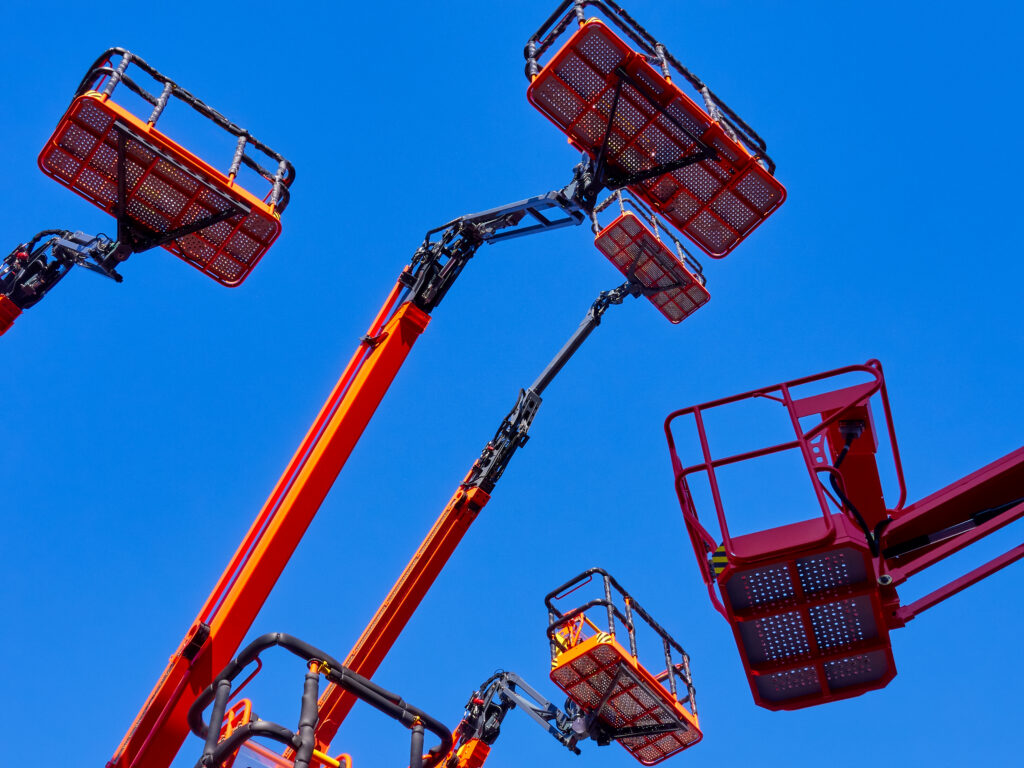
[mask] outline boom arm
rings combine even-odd
[[[490,747],[498,738],[503,721],[508,712],[517,707],[521,709],[565,747],[576,754],[581,754],[576,743],[588,737],[588,730],[593,726],[573,707],[568,714],[546,699],[515,673],[500,671],[487,680],[474,692],[466,706],[465,715],[454,733],[456,741],[444,768],[480,768],[486,760]]]
[[[460,485],[347,657],[344,664],[353,671],[368,678],[372,677],[482,508],[486,505],[495,486],[517,449],[527,442],[529,429],[540,403],[543,391],[596,327],[609,305],[621,303],[625,297],[642,293],[642,287],[630,280],[621,287],[600,294],[574,333],[529,389],[520,392],[517,402]],[[338,687],[330,685],[321,697],[317,735],[318,749],[326,749],[357,699]]]
[[[0,335],[7,331],[19,314],[37,303],[77,264],[121,283],[122,278],[115,268],[120,263],[122,250],[120,244],[102,235],[90,236],[83,233],[64,230],[47,230],[37,234],[29,241],[18,246],[0,262]]]
[[[187,710],[210,681],[232,658],[417,338],[427,326],[431,314],[480,245],[519,235],[582,223],[585,217],[576,192],[584,167],[576,169],[574,181],[562,190],[455,220],[429,233],[390,294],[315,421],[158,682],[109,763],[110,768],[168,768],[188,733]],[[559,208],[566,216],[553,221],[543,214]]]

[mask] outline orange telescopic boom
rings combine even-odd
[[[211,683],[214,674],[231,660],[417,338],[428,325],[431,312],[443,298],[462,269],[482,244],[580,223],[585,219],[575,196],[575,185],[497,209],[459,218],[430,232],[397,282],[299,448],[108,765],[114,768],[167,768],[188,734],[187,711],[199,694]],[[561,210],[566,216],[548,219],[551,209]]]
[[[646,296],[670,322],[678,323],[710,298],[695,260],[677,257],[646,224],[656,227],[654,215],[635,199],[617,193],[596,207],[600,211],[617,201],[622,214],[601,230],[593,218],[597,246],[626,277],[626,282],[614,290],[602,292],[586,314],[580,325],[529,389],[520,392],[517,402],[466,476],[347,657],[345,667],[368,678],[374,674],[490,496],[516,450],[527,442],[529,429],[542,400],[543,391],[593,331],[608,308],[630,296]],[[357,698],[333,684],[322,694],[317,732],[318,749],[326,750]],[[627,203],[640,213],[640,217],[624,210]]]

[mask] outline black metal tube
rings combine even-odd
[[[409,763],[410,768],[423,768],[424,725],[418,718],[414,723],[411,728],[410,762]]]
[[[232,178],[237,175],[241,165],[247,141],[247,135],[242,135],[237,138],[237,140],[235,152],[230,166],[228,175]]]
[[[174,88],[174,84],[169,81],[164,83],[163,89],[148,119],[148,123],[152,125],[156,123],[166,106]]]
[[[609,633],[614,636],[615,634],[615,622],[614,624],[615,610],[612,601],[611,588],[609,578],[610,578],[606,573],[603,579],[605,598],[607,602],[607,611],[609,627]]]
[[[315,727],[318,721],[319,673],[319,662],[311,662],[306,674],[301,702],[301,707],[297,733],[301,744],[296,751],[294,764],[296,768],[308,768],[315,746]]]
[[[628,597],[624,601],[625,614],[628,625],[628,633],[629,637],[630,651],[633,657],[637,658],[638,656],[635,633],[635,629],[632,617],[631,602],[632,602]]]
[[[663,639],[663,645],[666,664],[666,670],[668,675],[670,690],[674,698],[678,698],[675,679],[675,670],[672,663],[670,646],[667,640]]]
[[[549,363],[530,388],[540,395],[575,353],[590,334],[600,323],[600,319],[591,308],[576,330],[561,349]]]
[[[231,690],[231,680],[222,679],[217,684],[214,703],[211,711],[210,722],[206,735],[203,755],[205,759],[212,756],[219,740],[221,728]]]

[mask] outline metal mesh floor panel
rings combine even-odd
[[[699,149],[694,136],[716,151],[719,159],[707,159],[629,187],[707,253],[716,258],[727,255],[785,200],[785,188],[681,90],[668,81],[599,21],[591,20],[578,30],[538,75],[528,88],[528,99],[582,149],[595,158],[608,134],[607,166],[612,175],[622,178],[697,154]],[[619,96],[610,134],[607,129],[615,90],[622,69],[628,74]]]
[[[216,215],[238,204],[246,213],[238,212],[219,222],[165,244],[164,248],[224,285],[240,285],[281,232],[280,222],[268,206],[228,182],[227,178],[110,101],[103,102],[96,95],[86,94],[73,103],[39,156],[39,167],[48,175],[114,216],[118,205],[118,132],[126,132],[126,215],[143,234],[157,236]]]
[[[597,247],[625,276],[632,267],[635,278],[649,289],[671,286],[682,286],[659,291],[646,297],[673,323],[679,323],[708,301],[711,295],[678,258],[633,213],[625,212],[600,232],[594,241]]]
[[[612,640],[596,636],[585,642],[577,654],[565,654],[552,670],[551,679],[582,707],[592,711],[605,702],[597,715],[613,729],[653,727],[678,724],[677,729],[655,734],[624,737],[617,740],[642,764],[651,765],[661,762],[700,740],[702,734],[688,722],[689,714],[674,700],[669,692],[640,668],[628,653]]]
[[[895,672],[885,619],[866,551],[854,546],[833,546],[828,550],[752,568],[733,568],[723,573],[722,592],[752,689],[759,703],[772,708],[797,708],[858,694],[886,685]]]

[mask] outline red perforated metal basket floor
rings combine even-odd
[[[698,742],[702,737],[695,718],[660,684],[608,635],[594,636],[559,656],[551,673],[551,679],[575,702],[586,710],[593,711],[605,700],[598,717],[614,729],[649,727],[677,724],[678,728],[664,733],[620,738],[619,742],[644,765],[654,765]]]
[[[225,286],[240,285],[280,233],[281,225],[273,209],[159,132],[113,102],[91,91],[74,101],[39,156],[39,167],[48,175],[114,216],[118,205],[118,130],[124,130],[128,138],[126,144],[127,216],[142,233],[160,235],[216,215],[236,204],[248,213],[236,213],[219,222],[162,246]]]
[[[794,709],[851,697],[884,686],[896,675],[889,634],[868,547],[854,536],[840,535],[832,542],[798,556],[750,565],[728,565],[718,579],[723,600],[756,702],[770,709]],[[770,531],[734,538],[734,545],[746,552],[756,551],[759,535],[773,546],[777,540]],[[811,521],[791,527],[811,525],[822,528],[820,521]],[[837,528],[843,532],[845,519],[837,520]]]
[[[601,231],[595,239],[595,243],[599,250],[607,256],[623,275],[627,275],[632,267],[635,279],[649,289],[670,286],[683,286],[655,292],[646,297],[673,323],[679,323],[708,301],[711,295],[678,258],[634,214],[626,211]]]
[[[624,177],[696,154],[698,147],[680,126],[717,151],[718,160],[707,159],[632,186],[632,191],[656,209],[713,258],[727,255],[785,200],[785,188],[678,87],[664,78],[602,23],[592,19],[577,31],[534,79],[528,90],[528,99],[570,137],[571,141],[595,158],[605,137],[617,79],[614,71],[622,66],[629,76],[620,93],[608,146],[607,163],[612,173]],[[636,86],[644,88],[645,99]]]

